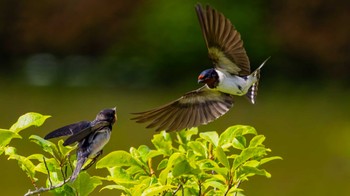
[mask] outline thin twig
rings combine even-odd
[[[179,191],[182,186],[182,184],[180,184],[177,188],[172,194],[174,196],[175,196],[178,191]]]
[[[51,186],[47,188],[42,187],[38,189],[31,191],[30,189],[24,196],[34,195],[35,194],[39,194],[43,192],[45,192],[61,187],[67,183],[68,181],[69,183],[70,178],[67,179],[67,180],[61,183],[54,186]]]
[[[46,157],[43,157],[43,161],[48,174],[48,178],[50,185],[48,188],[43,188],[45,187],[37,188],[35,185],[35,190],[28,190],[28,191],[24,196],[34,195],[35,194],[39,194],[43,192],[45,192],[61,187],[67,183],[68,182],[69,182],[71,177],[70,177],[67,179],[66,180],[63,174],[64,181],[54,186],[53,187],[52,182],[50,176],[50,172],[47,165],[45,158]],[[62,167],[61,165],[61,172],[63,172]]]
[[[50,185],[51,188],[52,186],[52,182],[50,176],[50,171],[49,171],[44,155],[43,157],[43,161],[48,174],[48,178]]]
[[[152,176],[154,173],[154,171],[152,167],[152,159],[150,159],[152,158],[148,159],[148,166],[150,171],[149,175]]]
[[[241,182],[242,181],[238,181],[237,185],[234,187],[237,189]],[[234,196],[237,196],[238,192],[237,190],[234,194]]]

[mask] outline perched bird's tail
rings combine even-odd
[[[74,182],[80,172],[82,168],[82,167],[86,161],[88,159],[85,157],[80,157],[82,158],[78,159],[75,169],[72,175],[71,176],[70,181],[73,182]]]
[[[255,100],[257,95],[258,87],[260,76],[260,71],[261,69],[264,65],[269,59],[271,57],[268,57],[254,72],[249,76],[253,76],[251,77],[256,78],[256,82],[250,87],[246,94],[246,96],[252,104],[255,104]]]

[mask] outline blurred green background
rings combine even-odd
[[[35,134],[42,136],[55,128],[81,120],[92,120],[101,109],[117,106],[118,120],[113,130],[112,138],[104,150],[105,154],[118,149],[128,150],[130,146],[149,145],[154,132],[130,120],[132,112],[142,111],[168,102],[188,91],[199,87],[196,81],[198,73],[210,66],[194,7],[198,0],[177,1],[157,0],[120,1],[112,0],[85,0],[65,1],[53,0],[23,1],[2,0],[0,7],[0,128],[9,128],[21,114],[32,111],[53,116],[41,128],[32,128],[24,133],[25,137]],[[339,1],[331,3],[325,0],[257,0],[253,1],[233,0],[217,1],[199,1],[203,4],[208,3],[226,15],[241,33],[253,70],[270,55],[271,59],[263,69],[257,104],[252,106],[243,98],[237,97],[235,107],[224,116],[209,125],[200,127],[202,131],[223,131],[226,127],[236,124],[249,124],[267,137],[266,145],[273,150],[271,154],[282,156],[285,160],[268,163],[267,168],[273,178],[256,177],[242,185],[246,195],[328,195],[349,195],[350,165],[350,87],[350,50],[349,1]],[[0,158],[1,173],[0,188],[3,195],[22,195],[33,186],[14,160],[8,161],[3,154]],[[35,144],[16,139],[13,145],[19,148],[17,153],[27,155],[40,151]],[[114,195],[114,191],[102,191],[104,195]],[[95,174],[103,171],[92,169],[88,171]]]

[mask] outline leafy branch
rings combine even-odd
[[[69,181],[75,163],[76,155],[71,152],[76,148],[68,146],[63,146],[63,140],[59,140],[57,145],[36,135],[29,136],[29,141],[36,144],[42,149],[41,153],[25,156],[18,154],[16,148],[10,145],[13,139],[23,139],[19,132],[31,126],[41,126],[49,116],[42,115],[37,113],[27,113],[19,118],[17,122],[9,129],[0,129],[0,155],[5,154],[9,160],[16,160],[19,166],[27,175],[35,189],[29,191],[24,195],[33,195],[49,191],[56,194],[75,195],[88,195],[100,185],[107,183],[100,190],[108,189],[121,191],[123,195],[162,195],[166,196],[187,195],[209,196],[214,195],[242,195],[241,183],[256,175],[272,177],[262,166],[266,163],[281,158],[277,156],[267,156],[271,150],[264,146],[265,136],[259,135],[253,127],[240,125],[230,127],[220,134],[214,131],[210,132],[198,132],[198,128],[172,133],[162,132],[154,135],[152,141],[153,147],[142,145],[137,148],[131,147],[129,152],[120,150],[111,152],[96,163],[96,169],[106,169],[110,173],[106,176],[91,176],[85,171],[80,173],[78,177],[73,183]],[[46,179],[45,186],[38,186],[39,180],[43,175]]]
[[[262,144],[265,139],[264,135],[258,135],[254,127],[239,125],[228,127],[220,136],[217,132],[203,132],[198,134],[197,128],[185,131],[177,132],[175,141],[172,139],[171,134],[164,132],[154,135],[152,141],[154,149],[142,144],[138,149],[132,147],[129,152],[123,151],[114,151],[107,155],[98,162],[96,168],[105,168],[109,171],[109,175],[101,179],[112,182],[115,184],[105,186],[100,190],[109,189],[119,189],[127,195],[233,195],[237,195],[243,190],[238,188],[242,181],[247,181],[249,177],[256,175],[260,175],[268,177],[272,176],[266,170],[261,168],[262,165],[270,161],[281,158],[277,156],[267,157],[267,153],[271,151]],[[157,165],[157,169],[153,170],[149,165]]]

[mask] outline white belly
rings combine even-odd
[[[217,87],[216,87],[219,91],[230,94],[235,95],[242,96],[246,94],[250,87],[250,86],[256,82],[256,78],[253,78],[250,76],[246,79],[239,76],[233,75],[216,70],[218,72],[219,78],[219,83]]]

